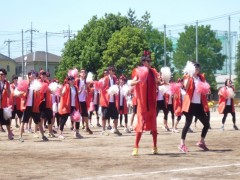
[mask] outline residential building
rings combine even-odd
[[[23,57],[21,56],[17,58],[13,59],[16,61],[17,65],[17,72],[16,72],[18,76],[22,76],[22,72],[24,75],[25,76],[30,70],[34,70],[38,72],[42,69],[43,69],[51,74],[51,79],[53,79],[55,75],[55,71],[61,60],[61,57],[54,54],[43,52],[45,51],[37,51],[28,54]],[[23,73],[22,70],[22,65],[24,66],[23,69]],[[47,70],[46,68],[47,65]]]
[[[12,59],[2,54],[0,54],[0,68],[4,68],[7,72],[7,80],[11,81],[12,77],[12,75],[16,74],[16,62]]]

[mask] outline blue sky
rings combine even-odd
[[[8,48],[6,40],[15,41],[10,44],[12,59],[21,55],[21,30],[24,29],[25,48],[24,53],[28,53],[29,49],[30,33],[25,31],[29,30],[32,21],[33,29],[38,31],[33,33],[33,51],[46,50],[45,42],[46,40],[45,35],[46,31],[59,33],[66,32],[70,26],[70,29],[72,34],[82,29],[85,24],[96,14],[100,19],[106,13],[121,13],[122,15],[126,15],[130,7],[136,14],[139,19],[147,10],[151,15],[151,20],[153,26],[162,30],[164,25],[166,23],[168,35],[177,36],[178,32],[183,30],[184,24],[194,23],[196,20],[200,20],[199,25],[204,24],[210,24],[214,30],[228,31],[228,17],[223,15],[228,15],[232,13],[238,12],[231,16],[231,30],[239,32],[240,8],[238,0],[218,1],[220,0],[200,0],[196,1],[192,0],[176,0],[172,1],[154,0],[122,0],[120,1],[114,0],[32,0],[6,0],[1,2],[1,15],[0,38],[0,53],[8,56]],[[65,42],[67,41],[67,34],[52,34],[48,36],[48,48],[49,52],[60,55]],[[214,18],[210,20],[209,18]]]

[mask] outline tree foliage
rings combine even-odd
[[[116,15],[112,14],[105,14],[105,16],[99,19],[95,16],[82,28],[74,38],[69,40],[65,45],[65,47],[62,51],[62,60],[58,67],[56,75],[59,80],[63,80],[66,76],[69,69],[75,68],[79,69],[83,68],[94,73],[101,78],[103,70],[107,68],[110,65],[115,65],[117,68],[117,74],[119,75],[123,73],[128,76],[129,76],[133,68],[136,67],[139,62],[140,57],[144,49],[149,49],[152,53],[152,58],[154,61],[153,66],[159,68],[164,64],[162,58],[164,50],[164,39],[163,32],[158,31],[157,29],[153,29],[152,24],[150,21],[150,13],[146,12],[139,21],[135,16],[135,12],[130,9],[128,13],[128,17],[122,16],[120,14]],[[171,41],[167,39],[167,51],[172,51]]]
[[[235,89],[238,89],[239,91],[240,85],[240,41],[238,42],[237,51],[237,60],[235,66],[236,77],[235,82]]]
[[[209,26],[199,26],[198,29],[198,61],[201,65],[202,72],[205,73],[206,78],[207,80],[210,84],[213,89],[216,89],[216,81],[214,75],[214,74],[217,70],[221,70],[225,59],[226,59],[226,56],[221,54],[222,46],[221,42],[220,40],[216,38],[216,33],[209,28],[212,28],[208,25]],[[182,71],[185,66],[187,61],[190,60],[196,60],[196,30],[195,26],[186,26],[185,28],[185,32],[180,33],[180,38],[179,38],[177,43],[178,45],[176,51],[174,52],[173,59],[174,64],[177,69],[179,75]]]
[[[99,19],[95,16],[84,26],[82,30],[78,32],[77,36],[73,39],[69,40],[65,45],[65,48],[63,49],[62,60],[58,68],[56,75],[61,81],[66,75],[68,69],[75,67],[79,69],[83,68],[94,73],[100,72],[98,71],[103,65],[102,57],[103,53],[107,48],[107,43],[110,38],[114,32],[122,29],[122,27],[130,26],[130,22],[129,22],[128,18],[124,17],[119,14],[118,15],[110,14],[105,14],[105,16]]]
[[[103,54],[103,61],[104,63],[102,69],[106,69],[106,67],[110,65],[114,65],[116,67],[117,71],[117,75],[119,75],[123,74],[129,77],[132,71],[132,69],[138,65],[140,61],[140,57],[143,49],[148,49],[148,45],[146,41],[146,37],[144,32],[141,29],[133,27],[124,27],[119,31],[115,32],[112,36],[107,45],[107,49]]]

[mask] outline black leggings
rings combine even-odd
[[[231,112],[233,124],[237,123],[236,122],[236,116],[235,112]],[[224,124],[226,120],[228,113],[224,113],[224,115],[222,119],[222,124]]]
[[[122,124],[123,115],[124,115],[125,123],[126,125],[128,122],[128,115],[126,114],[120,114],[120,124]]]
[[[97,106],[99,105],[95,105],[95,106],[95,110],[93,111],[90,111],[89,114],[89,118],[91,121],[93,113],[95,111],[97,118],[99,121],[98,108],[96,108],[96,106]]]
[[[166,108],[163,110],[164,116],[164,120],[168,120],[168,113],[171,112],[171,117],[173,121],[174,119],[174,113],[173,104],[168,104],[167,109]]]
[[[67,114],[60,115],[60,130],[63,131],[65,124],[68,118],[68,117],[72,114],[66,113]],[[80,122],[76,122],[76,130],[79,130],[80,124]],[[75,110],[75,107],[71,107],[71,113]]]
[[[201,132],[201,137],[205,138],[209,128],[209,121],[206,115],[201,115],[203,116],[199,116],[197,117],[203,125],[202,134]],[[185,113],[186,119],[185,125],[183,129],[181,138],[185,140],[186,136],[186,135],[191,124],[192,123],[193,115],[189,114],[190,113]]]

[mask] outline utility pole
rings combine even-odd
[[[40,32],[37,30],[32,28],[32,21],[31,24],[31,29],[24,32],[30,32],[30,53],[34,52],[32,51],[33,43],[33,32]]]
[[[229,71],[230,75],[229,73],[229,79],[231,80],[232,67],[231,56],[231,19],[229,15],[229,35],[228,39],[229,47],[229,69],[230,73]]]
[[[166,66],[166,58],[167,60],[166,51],[166,26],[164,23],[164,66]]]
[[[196,61],[198,64],[198,21],[196,21]]]
[[[24,40],[23,33],[23,29],[22,31],[22,79],[24,79],[24,45],[23,38]]]
[[[71,29],[70,31],[70,26],[68,24],[68,30],[67,31],[63,31],[64,34],[68,34],[66,35],[64,35],[64,37],[68,37],[68,39],[69,41],[72,36]]]
[[[8,44],[8,56],[10,59],[10,45],[12,42],[16,42],[12,40],[7,39],[9,40],[3,42]]]
[[[46,72],[48,72],[48,32],[46,32]]]

